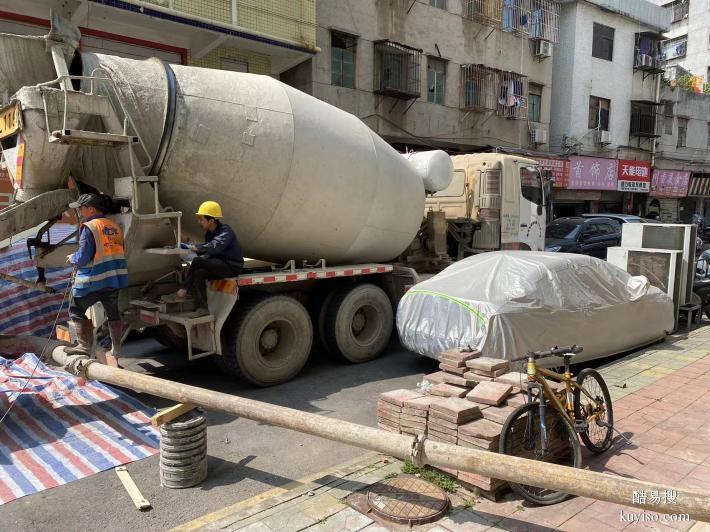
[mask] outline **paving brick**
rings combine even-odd
[[[456,427],[452,428],[432,423],[427,424],[427,431],[433,433],[442,434],[450,436],[457,437],[458,435],[458,431]]]
[[[469,392],[469,388],[443,383],[431,387],[428,392],[432,395],[444,397],[463,397]]]
[[[457,421],[450,421],[454,418],[449,418],[445,419],[436,417],[431,417],[428,421],[428,426],[439,427],[443,429],[455,430],[457,433],[460,423]]]
[[[427,395],[417,398],[408,400],[404,402],[404,407],[421,409],[429,411],[430,405],[436,402],[442,401],[443,399],[433,396]]]
[[[492,377],[484,376],[476,373],[471,370],[464,373],[463,377],[471,381],[476,382],[490,382],[495,379]]]
[[[478,384],[467,396],[467,398],[473,401],[485,404],[494,405],[500,405],[510,394],[512,390],[512,386],[508,384],[492,382],[486,382]]]
[[[509,367],[503,367],[505,368],[500,368],[496,370],[490,371],[475,369],[470,370],[475,374],[483,376],[490,377],[494,379],[503,375],[509,372]]]
[[[409,408],[405,406],[402,410],[402,415],[407,415],[411,416],[420,417],[426,419],[428,415],[428,409],[421,409]]]
[[[452,366],[444,363],[440,363],[439,368],[445,372],[460,376],[467,372],[467,368],[465,366],[459,367]],[[445,382],[449,382],[446,379]]]
[[[319,532],[339,532],[343,531],[352,532],[357,532],[374,523],[374,521],[365,515],[351,508],[347,508],[329,517],[326,521],[308,529],[308,531]]]
[[[521,372],[513,371],[509,371],[495,378],[495,382],[507,383],[518,389],[527,389],[528,379],[526,374]]]
[[[439,358],[440,366],[443,365],[449,366],[457,368],[465,368],[466,364],[465,360],[461,360],[449,357],[443,357],[443,356]]]
[[[497,452],[499,448],[499,439],[489,440],[491,441],[468,436],[458,435],[458,445],[464,447],[493,451]]]
[[[506,485],[506,481],[489,477],[487,476],[474,473],[464,472],[459,472],[458,477],[461,481],[480,488],[486,491],[495,491]]]
[[[527,395],[522,393],[517,393],[509,396],[504,403],[507,406],[519,407],[527,402]]]
[[[440,353],[440,356],[454,358],[454,359],[466,361],[472,359],[480,357],[481,355],[480,351],[476,350],[469,350],[453,349],[449,349],[451,350],[444,351]]]
[[[485,371],[490,372],[503,368],[509,368],[509,362],[504,359],[499,359],[487,357],[481,357],[474,359],[466,361],[466,366],[474,370],[481,370]]]
[[[457,444],[457,437],[452,435],[435,432],[431,430],[427,432],[427,436],[431,439],[435,441],[446,442],[446,443]]]
[[[471,380],[463,376],[446,373],[443,378],[446,383],[468,388],[469,389],[473,388],[479,382],[477,381]]]
[[[475,438],[479,438],[490,441],[500,437],[502,425],[486,419],[479,419],[459,426],[458,430],[461,435],[471,436]]]
[[[502,406],[498,407],[493,407],[482,410],[482,414],[484,418],[493,421],[502,425],[507,419],[516,407],[508,406]]]
[[[425,375],[424,375],[423,379],[432,383],[443,383],[443,376],[444,372],[440,371],[433,373]]]
[[[455,418],[458,423],[464,423],[481,417],[481,411],[477,406],[466,400],[457,398],[451,398],[444,401],[438,402],[430,406],[430,415],[437,416],[441,414]]]
[[[379,399],[382,401],[393,404],[397,406],[402,407],[405,401],[416,398],[422,396],[422,394],[411,390],[403,389],[398,389],[380,394]]]

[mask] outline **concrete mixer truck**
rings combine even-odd
[[[443,151],[402,156],[355,117],[269,77],[165,64],[157,59],[142,61],[76,51],[81,36],[75,27],[54,16],[47,37],[0,35],[0,96],[5,95],[0,117],[1,158],[14,183],[16,203],[0,212],[0,240],[38,226],[40,236],[63,214],[79,192],[99,190],[112,196],[117,210],[110,216],[123,227],[131,286],[122,291],[120,304],[127,330],[153,328],[159,341],[186,352],[190,360],[213,355],[222,370],[242,376],[258,386],[274,385],[292,379],[304,366],[316,337],[327,350],[355,363],[379,356],[391,337],[394,307],[405,290],[419,280],[414,266],[423,264],[423,257],[445,260],[447,234],[464,219],[518,225],[530,210],[521,189],[518,166],[532,169],[533,161],[501,155],[455,164]],[[170,301],[162,296],[174,291],[181,278],[185,251],[178,245],[186,237],[201,241],[202,236],[192,214],[206,198],[220,201],[250,260],[238,278],[211,282],[208,292],[209,315],[196,315],[189,302]],[[39,269],[60,266],[76,245],[66,240],[37,247],[33,256]],[[498,205],[492,200],[494,168],[515,176],[498,196],[513,198]],[[454,198],[469,206],[447,218],[444,214]],[[473,183],[484,183],[476,202],[481,212],[471,212]],[[518,237],[499,231],[498,243],[486,243],[484,250]],[[462,171],[464,184],[453,199],[451,182],[459,184]],[[92,316],[96,323],[104,321],[99,307]],[[469,238],[468,251],[476,247]]]

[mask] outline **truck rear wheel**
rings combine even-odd
[[[342,288],[335,293],[327,308],[324,326],[325,340],[330,349],[351,362],[358,363],[374,359],[382,352],[389,342],[393,326],[393,310],[387,294],[378,286],[371,284],[362,284]]]
[[[179,354],[185,354],[187,351],[187,341],[186,337],[178,335],[169,325],[160,325],[151,329],[153,338],[162,345],[174,351]]]
[[[281,295],[263,296],[245,302],[239,309],[226,334],[227,346],[221,365],[231,370],[238,369],[242,376],[255,385],[265,387],[289,381],[299,373],[307,361],[313,343],[313,328],[309,314],[305,307],[293,298]]]

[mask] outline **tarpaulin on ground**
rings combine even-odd
[[[599,259],[582,255],[525,251],[507,251],[481,254],[459,261],[435,276],[412,287],[400,301],[397,313],[397,326],[402,343],[410,350],[437,359],[443,350],[469,346],[479,350],[486,356],[511,359],[554,346],[578,344],[585,350],[574,358],[576,362],[613,355],[662,338],[674,328],[674,306],[670,297],[648,283],[645,277],[633,277],[623,270]]]
[[[45,271],[48,286],[56,290],[56,294],[49,294],[21,286],[4,280],[0,280],[0,302],[2,302],[2,311],[0,315],[0,334],[30,334],[44,336],[49,334],[61,305],[62,311],[59,316],[58,323],[65,323],[68,318],[69,293],[62,307],[62,302],[71,274],[71,268],[49,269]],[[34,282],[37,278],[37,271],[29,257],[26,240],[19,240],[10,246],[0,250],[0,272]],[[48,230],[51,243],[57,243],[76,230],[75,225],[57,224]]]
[[[21,497],[54,487],[124,464],[154,455],[159,447],[158,432],[151,426],[149,418],[154,412],[134,398],[96,381],[88,382],[78,377],[48,368],[34,354],[26,354],[15,361],[0,357],[0,417],[6,412],[11,402],[16,401],[0,428],[0,505]]]

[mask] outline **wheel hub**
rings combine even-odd
[[[353,333],[357,335],[362,332],[365,328],[367,323],[367,319],[363,311],[360,308],[355,314],[352,321],[352,329]]]
[[[260,338],[260,343],[261,347],[265,350],[272,350],[278,345],[279,339],[279,334],[277,330],[270,327],[265,330],[262,334]]]

